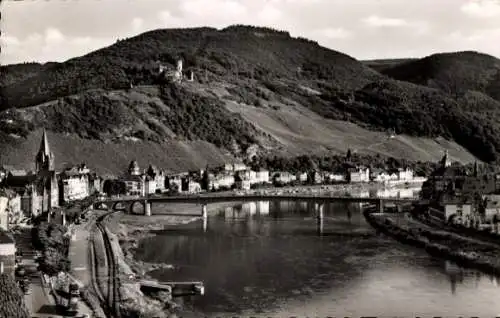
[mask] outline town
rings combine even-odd
[[[26,269],[34,266],[32,262],[38,260],[38,267],[47,275],[60,276],[60,272],[70,270],[60,264],[68,256],[62,255],[48,259],[47,250],[43,247],[33,255],[33,260],[23,260],[26,256],[26,246],[21,247],[10,232],[17,232],[21,228],[40,227],[41,221],[58,224],[61,234],[74,236],[75,227],[93,217],[89,213],[92,201],[105,198],[134,197],[143,197],[163,195],[190,195],[205,192],[222,192],[233,191],[238,195],[259,191],[270,191],[285,187],[297,191],[321,189],[326,185],[377,184],[384,188],[398,186],[406,187],[412,184],[422,185],[420,200],[414,204],[420,216],[450,225],[497,231],[500,218],[498,204],[500,197],[497,193],[500,188],[500,180],[496,174],[483,174],[476,161],[470,174],[461,165],[452,165],[446,152],[431,176],[416,176],[410,168],[402,168],[385,171],[351,164],[347,155],[344,171],[306,171],[295,173],[262,169],[252,170],[242,162],[228,163],[221,166],[202,170],[171,174],[152,165],[143,170],[134,159],[120,177],[103,179],[83,163],[56,172],[55,165],[56,159],[51,151],[48,135],[44,129],[38,153],[34,157],[36,170],[28,172],[3,165],[1,175],[0,218],[2,255],[0,261],[0,272],[15,277],[27,298],[31,294],[30,280],[26,274]],[[65,288],[73,296],[66,302],[67,313],[77,306],[80,295],[78,279],[71,283],[66,282]],[[62,240],[61,246],[69,244]],[[44,281],[52,282],[48,276]]]

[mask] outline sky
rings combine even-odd
[[[234,24],[245,24],[271,27],[289,31],[292,36],[301,36],[318,41],[320,45],[345,53],[361,60],[366,59],[416,57],[423,57],[434,53],[469,50],[478,51],[500,57],[500,0],[30,0],[20,1],[6,0],[1,2],[0,39],[1,48],[0,61],[2,65],[25,62],[63,61],[114,43],[119,39],[130,37],[153,29],[206,26],[221,28]]]

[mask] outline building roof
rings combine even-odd
[[[0,230],[0,244],[14,244],[15,242],[13,238],[5,231],[1,229]]]
[[[144,180],[142,175],[135,175],[125,174],[120,177],[120,180],[125,181],[129,181],[142,182]]]
[[[26,175],[18,176],[9,174],[6,179],[4,184],[8,187],[17,187],[15,188],[23,187],[27,186],[36,180],[36,176],[34,175]]]
[[[27,176],[28,174],[28,172],[26,170],[22,169],[12,169],[14,170],[10,170],[9,173],[10,174],[13,176],[19,177],[22,176]]]
[[[44,153],[42,154],[50,155],[51,153],[48,141],[47,133],[44,127],[43,132],[42,139],[40,144],[39,153]]]

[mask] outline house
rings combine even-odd
[[[342,182],[346,181],[346,176],[344,174],[338,173],[328,173],[327,176],[328,181],[333,182]]]
[[[300,172],[296,174],[296,180],[302,183],[303,183],[307,182],[308,178],[308,174],[305,172]]]
[[[248,168],[245,164],[241,163],[230,163],[224,165],[224,170],[229,172],[233,172],[235,173],[239,171],[247,170]]]
[[[391,175],[387,172],[380,169],[377,171],[373,171],[371,174],[371,180],[381,183],[385,183],[391,180]]]
[[[5,231],[0,229],[0,274],[6,274],[14,276],[15,270],[15,257],[16,251],[15,242],[11,236]]]
[[[165,184],[169,191],[176,192],[176,191],[181,192],[182,190],[182,178],[188,175],[186,174],[188,173],[183,173],[179,174],[171,174],[165,177]]]
[[[398,180],[405,181],[412,181],[414,173],[413,170],[407,167],[408,168],[402,169],[404,168],[399,168],[397,172],[398,174]]]
[[[250,190],[251,186],[251,184],[250,180],[246,179],[242,179],[235,182],[237,189],[246,190]]]
[[[481,211],[485,218],[486,219],[492,219],[494,215],[500,216],[500,195],[496,194],[489,194],[487,195],[483,195],[482,198],[483,201],[481,207]]]
[[[145,189],[144,191],[145,195],[155,194],[157,189],[157,184],[155,178],[149,175],[145,175],[144,180],[144,185]]]
[[[287,184],[297,180],[296,176],[295,175],[290,173],[291,172],[275,172],[273,175],[273,182],[279,183],[282,184]]]
[[[365,167],[358,167],[356,168],[349,168],[348,171],[348,181],[351,182],[369,182],[370,180],[370,169]]]
[[[256,184],[269,183],[270,181],[270,175],[268,170],[263,168],[260,168],[256,170],[258,171],[254,171],[254,174],[250,179],[251,184]]]
[[[164,172],[156,167],[152,165],[150,165],[147,170],[146,174],[152,178],[154,179],[155,185],[156,190],[162,191],[162,193],[165,189],[166,180],[166,176]]]
[[[59,182],[62,192],[62,202],[68,202],[76,200],[80,200],[89,196],[90,184],[90,176],[89,178],[90,171],[84,163],[83,164],[67,168],[59,175]]]
[[[137,161],[133,160],[129,165],[128,171],[123,175],[119,179],[125,183],[126,190],[126,194],[129,195],[145,196],[145,180],[145,176],[141,172],[140,168]]]
[[[9,198],[5,196],[0,196],[0,230],[8,230],[9,226],[9,219],[8,215],[9,211],[8,206]]]
[[[232,188],[235,183],[235,178],[233,174],[229,172],[220,172],[222,173],[213,174],[209,174],[209,182],[208,186],[210,190],[218,190],[221,188],[225,188],[229,189]]]
[[[99,193],[103,192],[103,179],[95,173],[91,173],[90,175],[89,173],[89,194]]]
[[[314,170],[316,171],[312,171],[308,176],[308,180],[310,183],[317,184],[323,183],[324,180],[323,175],[320,171]]]
[[[191,193],[189,194],[197,193],[201,192],[201,185],[200,183],[193,180],[188,176],[186,176],[181,179],[182,180],[181,185],[181,191],[184,192]]]

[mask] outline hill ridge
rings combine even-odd
[[[389,76],[390,71],[421,60],[412,60],[378,71],[348,55],[321,46],[314,41],[291,36],[288,32],[267,28],[236,25],[221,29],[205,28],[151,30],[65,62],[43,65],[11,66],[8,80],[1,79],[0,122],[8,124],[0,126],[0,139],[4,145],[19,145],[42,125],[50,126],[54,133],[99,143],[115,143],[124,138],[159,144],[164,141],[212,143],[222,152],[241,158],[258,155],[309,153],[313,150],[327,154],[345,150],[338,142],[326,140],[342,133],[356,146],[363,139],[348,138],[349,134],[380,135],[389,128],[416,140],[430,140],[440,137],[455,141],[466,148],[463,158],[471,159],[469,151],[481,160],[494,162],[500,152],[500,123],[496,122],[500,102],[489,95],[489,90],[451,94],[439,88]],[[195,82],[172,83],[158,74],[158,62],[173,66],[178,58],[184,60],[184,70],[194,70]],[[427,158],[425,147],[436,153],[436,145],[423,142],[421,147],[398,148],[406,157]],[[339,128],[342,122],[352,123],[339,129],[323,134],[316,127],[327,127],[323,120],[334,121]],[[471,67],[485,69],[480,55]],[[381,148],[375,152],[397,156],[397,152]],[[268,120],[262,129],[261,118]],[[321,137],[314,139],[312,132]],[[419,153],[405,153],[411,150]]]

